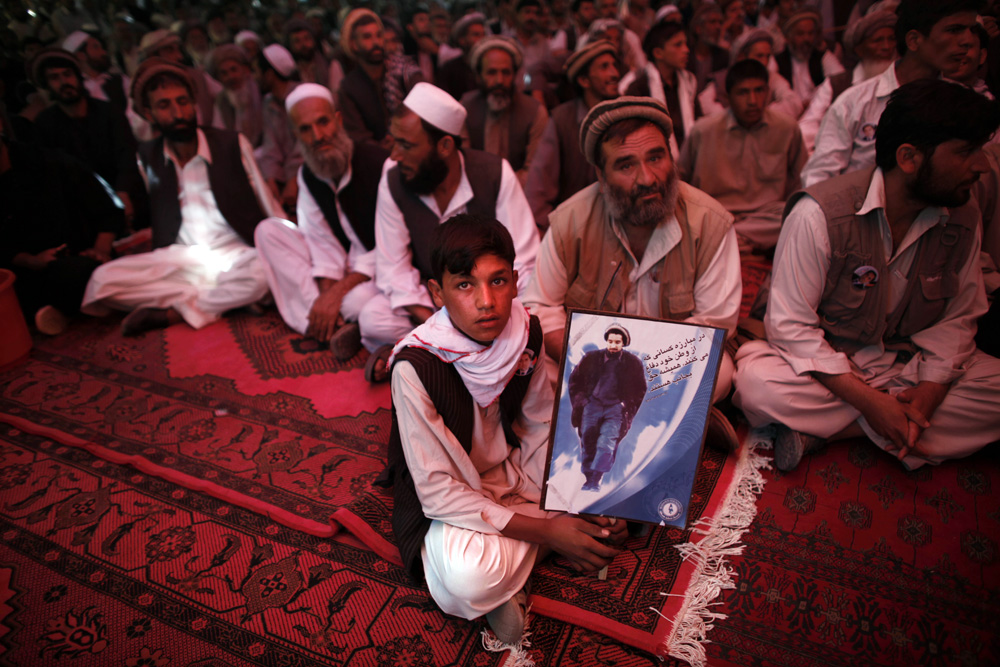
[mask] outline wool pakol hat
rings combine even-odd
[[[478,23],[485,25],[487,20],[485,15],[479,12],[471,12],[461,17],[453,26],[451,32],[451,36],[454,41],[464,37],[470,26]]]
[[[420,82],[415,85],[403,101],[403,105],[431,125],[453,136],[460,136],[465,122],[467,113],[464,107],[448,93],[433,85],[425,82]]]
[[[219,66],[225,61],[230,60],[235,60],[246,67],[250,67],[249,59],[245,50],[241,47],[235,44],[224,44],[214,48],[209,57],[206,69],[213,78],[218,78],[217,74]]]
[[[602,102],[594,106],[586,116],[581,126],[579,138],[580,148],[588,162],[596,167],[598,163],[597,157],[602,137],[616,123],[633,118],[640,118],[648,120],[659,126],[668,138],[673,132],[672,120],[665,105],[653,98],[647,97],[625,96]]]
[[[624,326],[617,322],[612,322],[606,329],[604,333],[604,340],[606,341],[611,333],[617,333],[621,334],[623,341],[623,346],[627,347],[630,343],[630,335],[628,331]]]
[[[30,78],[35,87],[42,91],[48,85],[44,79],[44,69],[49,66],[66,67],[73,69],[79,78],[81,75],[79,63],[74,55],[63,48],[51,47],[40,50],[34,57],[29,64],[28,70],[30,74]]]
[[[845,52],[853,53],[856,48],[877,31],[883,28],[894,28],[897,18],[894,12],[878,11],[866,15],[856,22],[846,30],[843,40]]]
[[[262,54],[270,65],[284,78],[289,78],[296,72],[296,67],[294,59],[290,52],[283,46],[276,44],[272,44],[267,46],[262,50]]]
[[[769,31],[758,28],[754,28],[745,31],[738,37],[733,42],[730,49],[730,64],[733,64],[746,54],[753,45],[759,42],[765,41],[774,46],[774,37]]]
[[[166,29],[159,29],[146,34],[140,42],[139,49],[140,60],[144,60],[153,56],[156,52],[165,47],[172,44],[180,45],[181,41],[180,36],[176,33]]]
[[[809,8],[804,8],[791,15],[782,27],[782,31],[785,35],[789,34],[796,24],[804,20],[813,20],[818,28],[822,30],[822,20],[821,16],[816,10]]]
[[[335,106],[334,98],[329,88],[315,83],[299,83],[288,96],[285,101],[285,111],[290,113],[293,107],[299,102],[305,99],[314,98],[318,98],[323,99],[329,102],[331,106]]]
[[[153,56],[143,61],[134,74],[130,93],[132,98],[134,107],[140,114],[148,110],[143,100],[145,90],[152,79],[160,73],[169,72],[179,77],[186,82],[189,89],[193,94],[196,89],[193,78],[187,68],[172,61]]]
[[[356,58],[352,45],[353,35],[355,26],[360,19],[367,17],[374,20],[380,29],[384,30],[384,26],[380,17],[371,10],[366,8],[354,8],[346,16],[341,27],[340,41],[340,45],[345,54],[352,59]]]
[[[512,38],[500,35],[496,35],[486,37],[479,41],[472,49],[469,56],[469,64],[474,71],[478,72],[481,60],[489,50],[499,49],[509,53],[513,61],[513,69],[516,71],[520,68],[523,61],[523,54],[519,45]]]
[[[575,83],[576,78],[588,67],[591,62],[601,55],[608,53],[613,55],[617,55],[614,46],[609,40],[602,39],[591,42],[574,52],[567,60],[565,64],[564,69],[567,78],[571,83]]]
[[[263,41],[259,35],[255,32],[250,30],[242,30],[235,35],[234,42],[235,44],[240,45],[245,41],[252,40],[262,45]]]
[[[84,45],[91,36],[91,35],[86,32],[81,30],[77,30],[68,35],[62,43],[62,48],[73,54]]]

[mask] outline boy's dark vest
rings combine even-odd
[[[917,350],[909,338],[939,321],[949,301],[958,294],[960,273],[968,262],[976,231],[978,207],[973,203],[950,209],[947,223],[936,225],[920,238],[902,299],[894,311],[890,312],[886,262],[877,214],[857,215],[866,197],[874,169],[867,169],[835,177],[792,196],[786,204],[785,217],[803,195],[808,194],[818,202],[826,217],[831,249],[830,265],[818,310],[819,326],[825,331],[827,341],[837,350],[851,354],[864,347],[882,341],[887,348],[913,353]],[[875,284],[867,289],[854,285],[856,272],[866,266],[874,268],[878,275]]]
[[[254,231],[258,223],[265,217],[243,166],[237,132],[207,127],[202,127],[211,155],[211,161],[207,166],[211,189],[223,218],[249,246],[254,246]],[[147,180],[151,205],[152,244],[155,249],[175,243],[182,223],[177,176],[174,164],[164,159],[163,137],[139,145],[138,151]]]
[[[433,275],[430,259],[432,232],[441,222],[438,216],[425,205],[418,196],[405,187],[397,164],[387,172],[387,181],[391,195],[401,212],[410,235],[410,244],[413,266],[418,269],[423,280],[429,280]],[[502,159],[495,155],[471,149],[463,149],[465,171],[474,195],[465,207],[468,213],[495,218],[502,176]]]
[[[536,119],[539,105],[534,99],[515,91],[509,110],[508,119],[509,131],[507,160],[515,171],[520,170],[526,161],[530,130]],[[484,150],[487,107],[486,97],[478,90],[465,96],[461,101],[468,113],[466,121],[470,142],[470,147],[479,150]]]
[[[302,165],[303,180],[323,214],[327,223],[345,252],[349,252],[351,243],[344,229],[337,210],[338,200],[351,228],[368,251],[373,250],[375,243],[374,221],[377,193],[383,163],[389,156],[389,152],[380,146],[367,142],[356,142],[354,146],[351,164],[351,181],[337,194],[329,184],[315,175],[306,164]]]
[[[395,408],[393,406],[387,465],[375,483],[384,487],[392,486],[394,498],[392,517],[393,532],[405,567],[418,582],[423,579],[423,566],[420,554],[424,539],[432,521],[424,515],[410,472],[405,461]],[[446,425],[467,453],[471,452],[475,403],[455,367],[443,361],[422,348],[408,347],[397,353],[393,366],[401,360],[412,364],[429,396]],[[511,427],[521,410],[532,376],[515,374],[499,397],[501,423],[509,446],[520,447],[520,442]],[[537,317],[531,315],[527,348],[533,351],[536,361],[541,357],[542,333]],[[544,372],[543,365],[537,361],[534,372]]]
[[[825,78],[822,61],[824,51],[813,50],[809,58],[808,65],[808,70],[814,85],[819,86]],[[792,64],[790,51],[786,48],[785,50],[774,57],[778,67],[778,71],[789,83],[793,85]]]

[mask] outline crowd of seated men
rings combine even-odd
[[[989,2],[974,0],[736,0],[651,3],[646,0],[505,0],[495,3],[374,3],[340,9],[181,4],[170,17],[157,3],[108,2],[102,12],[83,4],[22,1],[3,8],[0,266],[14,272],[22,310],[42,334],[59,334],[77,318],[125,311],[121,332],[128,337],[181,322],[198,329],[234,310],[275,306],[290,329],[323,342],[339,360],[368,349],[367,380],[386,381],[391,347],[438,310],[430,294],[432,230],[463,212],[498,220],[512,237],[519,299],[540,319],[550,371],[562,352],[565,309],[575,306],[724,327],[731,339],[715,399],[734,403],[753,424],[779,423],[778,467],[792,469],[803,455],[843,437],[866,436],[911,467],[969,453],[999,438],[996,293],[1000,255],[1000,150],[994,140],[995,41],[1000,31]],[[739,323],[742,258],[773,258],[774,272],[755,309],[758,322]],[[890,126],[882,115],[896,97],[918,108]],[[122,240],[148,233],[148,252],[121,254]]]
[[[121,311],[124,337],[177,324],[200,329],[233,311],[274,306],[291,331],[320,341],[340,361],[367,349],[366,380],[392,383],[394,419],[385,481],[396,488],[394,531],[406,562],[444,611],[469,618],[484,615],[504,646],[522,641],[529,571],[552,550],[580,571],[606,567],[627,531],[612,520],[549,514],[537,507],[556,362],[563,356],[567,307],[717,326],[729,337],[713,400],[756,426],[775,424],[774,463],[785,472],[833,441],[866,438],[911,469],[971,454],[1000,439],[1000,361],[997,357],[1000,228],[1000,165],[996,11],[981,0],[720,0],[657,5],[646,0],[504,0],[494,3],[344,5],[343,9],[181,5],[173,16],[125,2],[107,2],[105,14],[81,4],[22,1],[5,7],[0,74],[0,268],[14,272],[21,308],[40,333],[56,336],[78,319]],[[742,264],[750,257],[774,262],[749,319],[741,320]],[[616,443],[624,409],[613,402],[587,417],[588,430]],[[606,331],[608,366],[629,337],[621,326]],[[618,397],[617,377],[610,373],[593,395]]]

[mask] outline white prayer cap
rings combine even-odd
[[[235,44],[240,45],[245,41],[250,40],[256,41],[257,43],[262,44],[262,40],[258,34],[249,30],[242,30],[235,35],[234,42]]]
[[[91,36],[87,33],[81,30],[77,30],[66,37],[62,44],[62,48],[69,52],[74,53],[84,45]]]
[[[420,82],[415,85],[403,101],[403,105],[412,111],[421,118],[433,126],[453,136],[460,136],[464,125],[467,113],[464,107],[448,93],[433,85],[425,82]]]
[[[296,67],[294,59],[289,51],[284,47],[278,44],[270,44],[261,51],[268,62],[282,77],[289,78],[294,74]]]
[[[668,17],[676,15],[676,22],[682,22],[682,16],[681,12],[677,6],[672,4],[662,6],[656,13],[654,20],[654,25],[662,21]]]
[[[288,96],[285,101],[285,110],[290,113],[295,105],[300,101],[310,98],[320,98],[328,101],[333,107],[334,103],[333,96],[329,88],[315,83],[299,83]]]

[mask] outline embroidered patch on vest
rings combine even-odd
[[[869,289],[873,287],[878,283],[879,275],[876,267],[865,265],[856,269],[853,273],[852,282],[852,286],[859,289]]]

